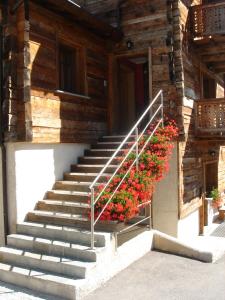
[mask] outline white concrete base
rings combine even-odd
[[[56,180],[62,179],[63,173],[69,170],[71,164],[77,162],[77,157],[83,155],[83,150],[89,148],[89,146],[85,144],[41,144],[19,143],[6,143],[7,159],[7,178],[9,225],[10,233],[16,233],[16,223],[23,221],[27,213],[28,212],[33,210],[38,200],[42,200],[47,190],[51,189]]]
[[[177,177],[178,171],[178,144],[174,142],[174,147],[172,156],[169,162],[170,168],[168,173],[163,180],[162,180],[157,184],[155,192],[153,196],[152,206],[153,228],[160,231],[173,236],[177,238],[178,224],[178,175]]]
[[[170,253],[187,257],[195,259],[206,262],[213,262],[214,260],[214,255],[212,251],[208,247],[202,248],[198,247],[196,244],[188,242],[184,242],[180,240],[167,235],[157,231],[155,231],[154,234],[154,240],[153,245],[154,249],[155,249]]]
[[[184,240],[196,237],[199,235],[199,226],[200,222],[199,215],[199,211],[197,208],[197,210],[193,212],[186,217],[178,221],[177,228],[177,238],[183,240]]]
[[[153,239],[154,231],[145,231],[134,238],[126,242],[122,246],[118,247],[117,252],[115,252],[115,241],[113,235],[111,238],[111,245],[104,254],[98,264],[93,275],[88,278],[80,281],[76,287],[76,299],[81,299],[92,291],[99,287],[111,278],[134,262],[139,259],[147,253],[153,248]]]

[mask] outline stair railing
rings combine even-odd
[[[139,160],[140,155],[141,155],[154,134],[157,129],[161,123],[163,126],[163,93],[161,89],[155,97],[151,103],[144,112],[123,140],[119,146],[108,161],[92,183],[89,187],[91,194],[91,249],[94,249],[94,238],[95,226],[98,221],[108,205],[111,201],[121,185],[133,166],[136,165],[136,169],[138,170]],[[95,206],[98,201],[113,179],[118,173],[121,168],[128,157],[132,152],[135,153],[135,158],[134,160],[120,181],[101,211],[95,219]],[[109,177],[108,181],[104,184],[104,188],[100,191],[98,195],[95,195],[96,190],[94,189],[99,185],[99,180],[107,169],[123,148],[123,147],[129,139],[134,136],[135,140],[130,148],[116,169]],[[146,131],[151,125],[151,132],[148,137],[141,149],[139,149],[139,142],[144,135]],[[147,123],[141,131],[139,134],[139,124],[140,126],[143,120]],[[137,224],[151,218],[149,215],[148,217],[132,225],[132,227]],[[157,105],[157,100],[159,102]]]

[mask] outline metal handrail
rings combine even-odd
[[[147,108],[139,119],[132,128],[111,157],[92,183],[89,187],[91,194],[91,248],[94,249],[94,228],[99,219],[119,188],[129,172],[135,163],[138,170],[138,161],[140,156],[153,135],[160,124],[163,124],[163,93],[161,89],[155,97],[151,103]],[[125,174],[107,202],[100,213],[96,219],[94,215],[95,205],[104,192],[115,176],[129,155],[135,148],[136,157]],[[104,187],[95,199],[95,187],[99,180],[113,160],[119,153],[123,148],[125,144],[133,134],[135,132],[135,141],[125,156],[107,182]],[[155,118],[160,111],[161,113],[161,117],[155,126],[145,143],[140,152],[139,150],[139,146],[138,144],[141,138],[143,137],[146,130],[153,122]],[[156,110],[152,115],[144,128],[139,135],[138,127],[142,121],[152,109],[159,97],[160,97],[160,104]]]

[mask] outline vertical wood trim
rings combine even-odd
[[[113,117],[114,111],[113,107],[114,97],[114,79],[115,81],[114,74],[114,63],[115,59],[113,55],[111,54],[110,53],[108,60],[108,103],[107,108],[108,122],[108,129],[110,134],[112,133],[113,127]]]
[[[89,94],[88,85],[87,70],[87,48],[83,48],[83,62],[84,72],[83,76],[84,82],[84,95],[88,96]]]
[[[150,102],[152,101],[153,97],[153,86],[152,71],[152,49],[150,46],[148,49],[148,60],[149,64],[148,62],[149,68],[149,98]]]
[[[59,89],[60,84],[59,71],[59,38],[57,32],[55,35],[55,39],[56,43],[55,43],[56,59],[55,57],[56,61],[56,82],[55,80],[56,84],[56,90]]]
[[[206,186],[205,169],[205,164],[204,162],[202,168],[203,172],[202,176],[203,180],[203,184],[202,199],[202,205],[199,210],[199,234],[204,234],[205,217],[206,216],[205,207],[205,200]]]

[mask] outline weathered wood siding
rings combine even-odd
[[[208,153],[211,146],[210,142],[202,143],[197,140],[195,136],[194,101],[201,97],[201,81],[200,72],[204,73],[211,77],[215,78],[215,76],[199,59],[198,55],[196,55],[187,35],[188,29],[189,6],[200,4],[202,0],[160,1],[132,0],[119,3],[115,1],[97,1],[87,0],[86,2],[88,9],[102,18],[121,27],[124,34],[124,38],[117,46],[113,54],[117,56],[141,52],[145,53],[150,46],[152,49],[152,68],[153,96],[159,89],[163,89],[165,98],[165,110],[166,114],[175,119],[178,123],[180,131],[179,156],[179,189],[180,207],[179,214],[181,218],[192,212],[200,207],[202,203],[203,179],[203,163],[212,159]],[[218,76],[217,96],[223,94],[223,84]],[[127,50],[126,44],[127,40],[132,41],[134,46],[132,50]],[[220,142],[216,142],[216,152],[219,146]]]
[[[26,120],[25,105],[26,93],[25,89],[26,81],[25,62],[23,59],[23,54],[26,50],[27,40],[27,23],[25,19],[25,14],[24,9],[20,7],[17,14],[9,13],[9,7],[3,6],[4,11],[3,12],[4,16],[3,21],[3,101],[2,105],[3,115],[3,121],[4,137],[5,141],[13,141],[24,140],[26,135],[26,131],[25,129],[26,125],[25,118]]]
[[[207,77],[216,79],[217,83],[217,88],[216,95],[220,96],[224,94],[223,82],[219,76],[217,76],[207,68],[205,64],[201,61],[200,57],[196,52],[194,46],[189,40],[188,31],[189,6],[200,4],[200,0],[194,1],[179,1],[178,10],[179,21],[181,32],[180,51],[178,56],[183,74],[182,77],[183,95],[182,112],[183,119],[184,141],[179,144],[180,148],[180,201],[180,213],[181,217],[186,215],[202,205],[202,193],[204,189],[204,183],[203,164],[213,160],[218,159],[219,148],[220,142],[200,141],[195,137],[195,119],[194,102],[202,97],[202,82],[201,82],[203,74],[209,76]],[[209,155],[210,149],[216,150],[216,157],[212,157]]]
[[[74,25],[69,24],[63,17],[58,16],[41,8],[31,5],[30,8],[30,40],[31,74],[31,96],[32,140],[34,142],[91,142],[106,132],[107,123],[107,73],[108,57],[104,41],[96,36]],[[58,68],[57,64],[58,50],[58,43],[62,41],[78,48],[83,52],[81,57],[84,70],[82,70],[82,93],[85,97],[55,92],[59,89],[58,80]]]
[[[219,155],[218,172],[218,187],[219,191],[224,193],[225,191],[225,147],[221,145]]]

